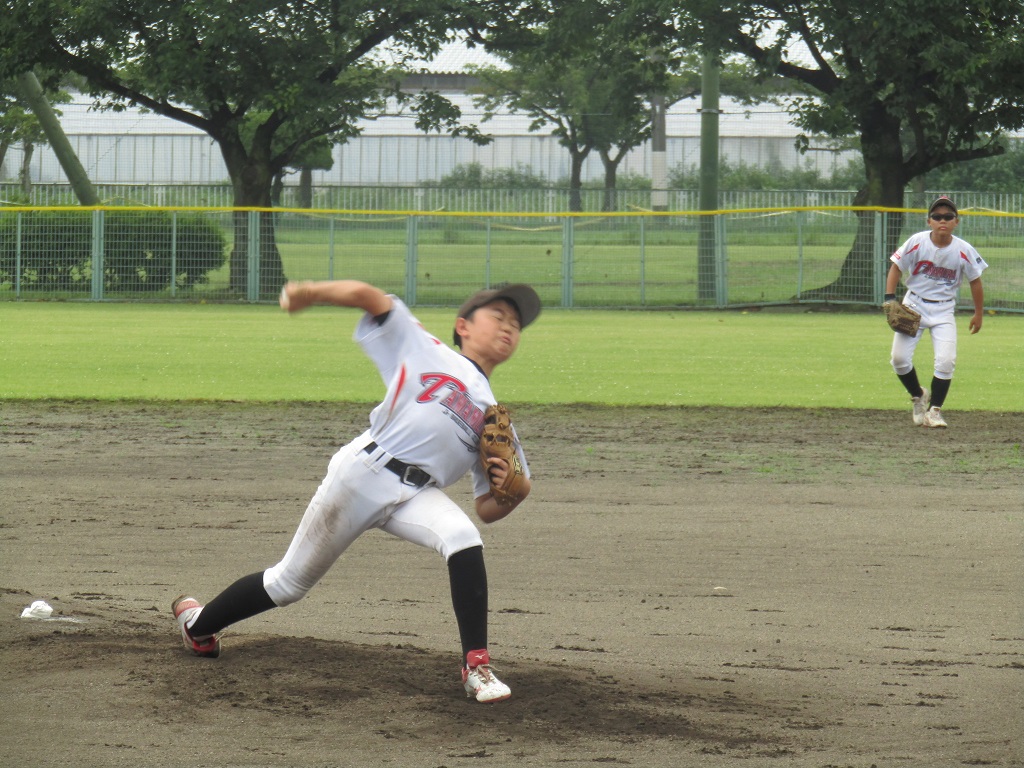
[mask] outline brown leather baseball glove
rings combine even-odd
[[[497,404],[489,406],[484,415],[484,425],[479,443],[481,463],[491,482],[492,495],[499,505],[506,506],[517,502],[523,498],[523,487],[525,480],[524,469],[516,451],[516,437],[511,425],[511,414],[507,407]],[[489,458],[500,458],[508,463],[509,470],[500,485],[496,485],[492,473],[493,466],[488,462]]]
[[[921,314],[898,301],[892,300],[884,303],[883,307],[888,325],[895,331],[911,336],[916,335],[920,326]]]

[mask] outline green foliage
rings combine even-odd
[[[619,173],[616,178],[616,191],[650,190],[652,187],[652,183],[650,178],[634,172]],[[603,189],[605,185],[604,181],[588,181],[583,184],[584,188],[591,189]],[[563,187],[568,185],[568,180],[563,180],[558,184]]]
[[[913,179],[947,164],[989,156],[996,150],[1002,133],[1024,126],[1024,50],[1016,33],[1024,23],[1024,5],[1018,0],[991,0],[980,10],[958,14],[935,13],[932,4],[920,0],[866,5],[859,0],[814,0],[793,4],[693,0],[677,6],[675,23],[661,27],[668,34],[664,45],[687,48],[713,41],[723,53],[748,56],[765,75],[783,76],[793,84],[793,98],[786,100],[796,122],[810,134],[857,138],[869,171],[857,202],[861,205],[902,206],[905,186]],[[655,16],[668,12],[662,0],[635,0]]]
[[[931,172],[924,177],[926,188],[997,193],[1019,193],[1021,189],[1021,179],[1024,179],[1024,141],[1018,140],[1006,143],[1006,153],[992,157],[948,165]]]
[[[581,211],[582,164],[591,152],[600,155],[609,179],[628,151],[642,144],[653,132],[648,104],[652,94],[668,95],[678,84],[669,74],[677,59],[656,52],[643,24],[631,25],[631,14],[617,14],[613,3],[581,2],[549,5],[543,23],[534,24],[521,35],[505,36],[500,29],[491,48],[505,58],[508,68],[486,67],[472,69],[481,81],[473,102],[484,110],[486,122],[502,108],[529,116],[531,131],[548,131],[570,154],[570,210]]]
[[[302,143],[293,135],[298,127],[292,123],[288,123],[276,132],[273,139],[271,151],[272,155],[284,162],[284,167],[297,169],[306,168],[321,170],[330,170],[333,166],[332,140],[321,136]],[[240,127],[239,136],[245,146],[252,146],[257,132],[261,126],[270,118],[270,114],[264,111],[250,111]]]
[[[68,0],[11,0],[0,15],[0,80],[37,65],[48,65],[61,73],[73,71],[82,76],[100,108],[119,110],[131,103],[203,130],[218,143],[235,187],[237,206],[268,206],[273,176],[296,161],[296,152],[313,140],[343,141],[359,133],[358,119],[384,111],[390,100],[417,105],[417,124],[423,129],[453,130],[460,116],[447,99],[406,94],[399,87],[408,61],[433,55],[455,29],[481,29],[515,11],[519,4],[501,1],[483,4],[466,0],[392,0],[380,8],[357,0],[311,0],[301,3],[262,3],[210,0],[200,3],[169,3],[156,0],[81,3]]]
[[[16,99],[6,94],[14,90],[13,84],[9,82],[5,84],[0,83],[0,141],[3,145],[18,142],[42,143],[45,139],[45,135],[35,116],[18,103]],[[0,162],[4,157],[0,156]]]
[[[535,189],[549,186],[548,181],[526,164],[518,163],[512,168],[485,169],[479,162],[457,165],[451,172],[436,182],[423,185],[430,187],[462,189]]]
[[[753,166],[742,163],[734,165],[724,162],[720,165],[719,189],[725,191],[857,189],[864,184],[864,173],[862,163],[854,161],[826,178],[809,165],[802,168],[784,168],[778,165],[765,167]],[[698,166],[691,165],[687,167],[677,166],[669,171],[668,181],[670,189],[695,189],[700,187],[700,170]]]
[[[9,146],[19,142],[26,145],[46,143],[46,135],[36,116],[21,103],[19,86],[14,79],[0,80],[0,166],[4,161],[6,152]],[[50,103],[64,103],[70,100],[69,94],[64,90],[48,89],[46,96]],[[55,114],[60,115],[60,111],[55,109]]]
[[[210,273],[223,267],[227,257],[225,236],[212,221],[198,214],[180,215],[175,221],[170,214],[162,212],[109,212],[104,219],[103,281],[105,290],[120,292],[151,292],[165,290],[172,284],[185,289],[208,282]],[[52,212],[0,215],[0,282],[14,283],[20,265],[20,284],[23,291],[86,290],[91,283],[93,238],[90,220]],[[16,250],[19,226],[21,235],[21,253]]]

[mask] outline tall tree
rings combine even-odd
[[[529,115],[531,132],[548,128],[570,154],[569,207],[572,212],[581,210],[582,167],[587,157],[595,150],[600,154],[605,170],[605,209],[612,208],[617,168],[628,151],[642,144],[650,136],[651,126],[647,104],[653,93],[667,94],[671,89],[669,71],[674,63],[666,57],[655,57],[647,38],[635,30],[625,30],[612,27],[614,4],[591,0],[572,3],[534,3],[527,27],[503,26],[480,39],[490,50],[505,59],[509,67],[475,68],[481,83],[476,102],[485,109],[485,120],[502,108]]]
[[[493,67],[473,69],[480,81],[475,103],[484,109],[484,121],[491,120],[498,111],[525,112],[531,117],[529,131],[537,131],[550,126],[551,133],[568,152],[570,159],[569,186],[569,211],[582,211],[582,170],[584,162],[595,147],[595,139],[588,127],[593,115],[587,105],[595,80],[579,70],[567,71],[560,64],[536,60],[531,53],[517,53],[509,56],[510,70]]]
[[[690,0],[684,5],[666,0],[633,0],[630,11],[649,15],[652,29],[660,29],[664,45],[686,48],[698,42],[749,57],[764,73],[782,76],[805,94],[789,100],[796,122],[807,131],[837,137],[858,137],[867,179],[852,201],[853,206],[903,208],[905,189],[912,180],[947,164],[996,155],[1004,152],[1003,133],[1024,127],[1024,2],[1020,0],[987,0],[964,7],[946,8],[924,0],[806,0],[802,2],[737,2]],[[872,300],[873,248],[873,216],[860,211],[858,233],[837,280],[809,295],[823,299]],[[895,250],[902,226],[902,214],[892,214],[885,237],[887,250]]]
[[[14,92],[17,86],[12,82],[0,84],[0,168],[4,164],[8,151],[13,144],[31,145],[45,138],[38,121],[30,110],[25,109]]]
[[[570,210],[579,210],[582,166],[587,157],[596,150],[604,166],[604,210],[614,210],[618,168],[628,153],[652,138],[652,110],[650,106],[656,96],[663,108],[701,93],[701,53],[698,47],[662,46],[663,30],[652,31],[644,15],[635,13],[627,0],[578,0],[572,3],[535,0],[518,23],[504,23],[476,39],[507,62],[507,67],[475,68],[482,82],[477,105],[486,108],[485,118],[504,108],[530,115],[532,132],[548,128],[570,154]],[[733,57],[722,63],[721,91],[747,104],[773,99],[778,90],[777,78],[762,78],[743,57]]]
[[[391,0],[386,5],[358,0],[253,0],[206,0],[200,3],[169,3],[156,0],[6,0],[0,6],[0,78],[16,75],[39,63],[83,76],[99,107],[115,109],[136,105],[203,130],[217,142],[233,183],[236,208],[269,208],[273,179],[307,142],[322,137],[339,142],[358,134],[357,119],[383,110],[388,97],[415,103],[421,128],[479,137],[479,133],[461,126],[458,110],[436,94],[405,95],[398,91],[399,72],[407,60],[431,55],[454,30],[477,27],[517,3],[460,0]],[[275,242],[271,215],[260,216],[260,295],[275,295],[285,275]],[[247,214],[237,213],[230,286],[237,291],[247,290]]]

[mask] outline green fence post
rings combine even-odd
[[[718,307],[727,307],[729,302],[728,291],[728,263],[725,230],[725,216],[721,214],[714,214],[715,260],[715,300]]]
[[[879,306],[883,302],[886,276],[888,269],[888,262],[885,244],[885,234],[889,225],[887,212],[875,212],[875,223],[873,253],[874,253],[872,274],[873,282],[873,301]]]
[[[22,269],[21,265],[22,247],[22,215],[20,212],[16,214],[15,267],[15,294],[16,298],[20,298],[21,294],[21,277]]]
[[[103,283],[104,261],[103,255],[104,245],[104,216],[102,211],[95,209],[92,213],[92,249],[91,258],[92,264],[91,297],[92,301],[99,301],[103,299]]]
[[[573,301],[574,277],[573,273],[574,251],[574,218],[567,215],[563,220],[562,255],[562,308],[573,308]]]
[[[796,297],[799,302],[802,298],[803,275],[804,269],[804,246],[803,227],[805,215],[803,211],[797,211],[797,218],[797,284]]]
[[[492,238],[492,220],[489,216],[486,221],[486,233],[485,256],[485,286],[490,289],[491,283],[491,260]]]
[[[409,215],[407,222],[406,265],[405,294],[405,301],[408,306],[414,306],[416,302],[418,247],[418,217],[414,215]]]
[[[335,223],[333,217],[328,220],[329,226],[328,266],[328,280],[334,280],[335,253]]]
[[[640,302],[641,306],[646,305],[645,276],[645,218],[641,217],[639,221],[640,257]]]
[[[171,242],[170,247],[171,251],[170,286],[170,294],[172,298],[176,296],[177,253],[177,211],[171,212]]]
[[[256,211],[249,211],[247,218],[247,300],[256,303],[259,299],[260,225],[260,213]]]

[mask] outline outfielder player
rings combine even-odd
[[[359,281],[288,282],[281,293],[281,307],[292,314],[318,303],[363,310],[353,336],[379,369],[387,388],[385,399],[370,413],[370,428],[335,453],[323,480],[309,504],[283,559],[271,568],[241,578],[204,606],[185,594],[174,600],[172,609],[186,647],[198,656],[217,657],[220,652],[219,633],[227,626],[267,610],[292,604],[306,595],[357,537],[373,527],[436,551],[446,559],[454,608],[462,646],[462,679],[466,693],[484,703],[507,699],[512,693],[492,672],[487,644],[487,585],[481,534],[465,512],[441,490],[472,471],[476,514],[486,524],[507,516],[530,491],[529,471],[517,439],[513,440],[523,475],[519,501],[498,503],[491,486],[501,486],[511,462],[491,458],[488,472],[481,463],[478,445],[486,408],[496,402],[488,380],[495,368],[513,355],[519,343],[521,330],[535,320],[542,306],[533,288],[520,284],[477,292],[461,306],[454,327],[455,351],[427,332],[400,299]]]
[[[932,428],[947,428],[941,410],[950,387],[956,362],[957,340],[955,317],[958,290],[964,278],[968,280],[974,305],[974,313],[969,323],[970,334],[980,332],[983,320],[983,289],[981,275],[988,266],[974,247],[952,234],[959,223],[958,209],[950,198],[943,196],[933,202],[928,213],[928,230],[912,235],[891,257],[892,264],[887,276],[885,302],[896,301],[895,292],[902,275],[907,290],[901,303],[921,313],[920,329],[912,336],[897,332],[894,336],[891,353],[892,367],[912,399],[914,424]],[[926,328],[930,331],[934,352],[934,369],[930,392],[921,386],[913,362],[914,352]]]

